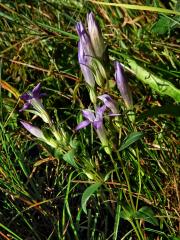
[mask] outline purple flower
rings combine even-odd
[[[90,124],[94,125],[93,126],[96,130],[102,127],[103,123],[103,115],[106,108],[106,106],[104,105],[101,107],[97,107],[95,115],[91,110],[87,109],[86,109],[82,111],[82,115],[84,116],[86,120],[81,122],[76,128],[76,130],[78,130],[82,128],[84,128]]]
[[[76,29],[78,34],[83,48],[86,55],[92,58],[93,57],[95,57],[94,51],[92,45],[90,38],[83,24],[81,23],[83,22],[78,22],[76,26]]]
[[[115,78],[117,85],[118,88],[121,94],[127,108],[130,109],[133,107],[133,103],[132,94],[129,87],[128,82],[125,76],[123,67],[122,66],[118,61],[115,61]]]
[[[41,129],[37,128],[39,127],[34,126],[31,124],[25,121],[22,120],[20,121],[24,128],[28,131],[33,135],[39,139],[40,140],[45,142],[52,147],[56,148],[57,147],[57,143],[54,141],[55,140],[51,138],[47,139],[44,135],[44,134]]]
[[[24,105],[22,109],[21,108],[20,112],[25,110],[29,108],[32,104],[32,100],[35,99],[37,100],[35,101],[40,101],[40,99],[44,96],[46,95],[44,93],[40,93],[41,87],[40,82],[33,90],[23,94],[20,98],[25,101],[27,101]]]
[[[76,26],[76,29],[80,39],[78,45],[78,58],[81,68],[83,74],[86,82],[89,83],[87,84],[93,88],[94,88],[95,82],[100,86],[104,86],[104,80],[108,78],[107,77],[106,71],[103,65],[103,54],[105,51],[105,49],[103,41],[102,36],[95,21],[94,17],[92,13],[91,14],[87,15],[88,23],[88,28],[89,32],[87,32],[82,22],[78,22]],[[96,36],[93,35],[95,34]]]
[[[90,87],[94,88],[95,82],[94,76],[91,65],[92,59],[93,58],[89,56],[85,53],[82,43],[81,39],[78,44],[78,58],[82,73],[83,73],[84,78],[86,82]]]
[[[29,123],[25,121],[20,121],[24,128],[28,131],[33,135],[38,138],[42,140],[45,140],[45,137],[42,131],[37,127],[36,127]]]
[[[76,130],[80,130],[80,129],[84,128],[90,124],[92,124],[97,133],[98,136],[106,153],[110,154],[111,152],[109,146],[108,140],[106,135],[106,131],[103,124],[103,116],[105,109],[106,111],[106,106],[104,105],[101,107],[97,107],[95,114],[90,110],[88,109],[83,110],[82,113],[84,117],[87,120],[85,120],[78,124],[78,125],[76,128]]]
[[[120,113],[119,112],[115,103],[113,99],[107,94],[104,94],[98,97],[98,98],[103,101],[104,105],[108,108],[109,108],[112,113],[116,115],[116,114]]]
[[[35,109],[33,110],[27,110],[30,112],[34,113],[36,115],[40,116],[43,120],[45,122],[51,124],[51,122],[50,118],[43,105],[41,99],[44,95],[45,96],[47,95],[43,93],[40,93],[41,87],[40,82],[32,91],[28,91],[28,92],[23,94],[20,98],[27,102],[23,105],[23,108],[19,111],[21,112],[26,110],[30,107],[32,106]]]
[[[87,14],[87,16],[88,30],[91,42],[92,45],[96,56],[97,57],[102,60],[105,50],[106,49],[105,46],[102,35],[101,31],[96,21],[93,13],[92,12],[89,14]]]

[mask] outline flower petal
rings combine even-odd
[[[28,100],[32,99],[32,97],[29,93],[25,93],[21,95],[20,98],[25,101],[30,101]]]
[[[96,110],[96,116],[95,121],[103,120],[103,115],[106,109],[106,106],[104,105],[101,107],[97,107]]]
[[[80,38],[83,33],[84,31],[85,33],[85,28],[82,22],[81,21],[77,23],[76,26],[76,30],[79,36]]]
[[[99,26],[96,21],[93,13],[92,12],[89,14],[87,14],[87,16],[88,30],[91,42],[95,53],[97,57],[102,58],[105,51],[105,46],[101,31],[99,27]]]
[[[37,84],[37,87],[36,85],[32,91],[32,94],[34,98],[40,98],[40,96],[41,84],[39,84],[41,83]]]
[[[27,131],[31,132],[30,133],[38,138],[43,139],[45,139],[43,132],[37,127],[36,127],[29,123],[25,121],[20,121],[21,123]]]
[[[19,110],[19,112],[25,111],[27,109],[32,105],[28,102],[24,104],[22,108],[22,109]]]
[[[93,114],[92,110],[86,109],[82,111],[82,113],[85,118],[91,122],[93,122],[95,119],[94,112]]]
[[[104,94],[98,97],[98,98],[103,101],[106,106],[106,107],[110,109],[112,113],[117,114],[118,112],[118,110],[114,101],[108,94]]]
[[[101,120],[95,120],[93,123],[93,125],[96,130],[102,128],[103,124],[103,121]]]
[[[75,129],[76,131],[81,129],[84,128],[90,124],[90,121],[88,120],[84,120],[86,121],[83,121],[77,125],[77,127]]]
[[[83,73],[84,78],[87,83],[88,84],[93,88],[94,88],[95,82],[94,75],[91,69],[91,57],[85,55],[85,54],[82,44],[81,39],[78,44],[78,58],[82,73]]]
[[[90,38],[83,24],[81,23],[83,22],[78,22],[76,25],[76,29],[79,36],[80,40],[82,44],[83,50],[84,48],[85,55],[92,57],[95,57],[94,51],[92,46]]]

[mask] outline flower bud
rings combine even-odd
[[[128,82],[125,76],[123,67],[122,66],[117,60],[115,63],[115,78],[117,85],[118,88],[125,103],[125,104],[128,109],[132,109],[133,105],[132,93],[131,92],[129,87]]]
[[[94,76],[91,65],[92,59],[92,57],[87,55],[84,50],[84,49],[81,39],[78,44],[78,58],[81,69],[82,72],[86,83],[92,88],[94,88],[95,82]]]
[[[28,132],[29,130],[29,132],[40,140],[46,143],[52,147],[55,148],[57,148],[57,144],[55,140],[51,138],[49,138],[49,139],[45,137],[44,132],[43,134],[42,130],[35,126],[34,126],[31,124],[25,121],[20,121],[21,123]]]
[[[101,31],[96,21],[93,13],[91,11],[91,13],[87,15],[88,30],[89,34],[93,49],[94,49],[95,54],[98,58],[102,60],[105,50],[106,49],[105,46]]]

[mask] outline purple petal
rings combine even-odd
[[[120,114],[116,113],[118,114],[111,113],[107,115],[111,117],[112,115],[112,117],[115,116],[119,116],[123,114]]]
[[[103,120],[103,115],[106,109],[106,106],[104,105],[101,107],[97,107],[96,110],[96,116],[95,121]]]
[[[31,105],[30,103],[25,103],[22,108],[22,109],[19,110],[19,112],[21,112],[29,108]]]
[[[83,116],[89,121],[92,122],[96,119],[95,118],[94,113],[90,110],[88,109],[86,109],[82,111]]]
[[[84,32],[86,32],[85,28],[82,22],[81,21],[76,24],[76,29],[79,36],[80,38]]]
[[[107,108],[108,108],[112,111],[111,112],[115,114],[118,113],[118,110],[113,99],[107,94],[104,94],[98,97],[98,98],[103,101]]]
[[[88,26],[88,30],[91,42],[92,45],[94,50],[97,57],[102,58],[103,55],[105,51],[105,46],[102,35],[101,31],[99,27],[99,26],[96,21],[93,13],[92,12],[89,14],[87,14],[87,20]]]
[[[86,30],[81,22],[79,22],[78,24],[77,22],[76,29],[78,34],[84,50],[85,55],[88,56],[95,57],[94,51],[92,46],[90,38]]]
[[[40,98],[40,96],[41,84],[39,84],[41,83],[37,84],[37,87],[36,85],[32,91],[32,94],[34,98]]]
[[[85,54],[81,41],[81,39],[78,44],[78,58],[81,69],[82,72],[85,80],[92,88],[94,88],[95,82],[94,75],[91,69],[91,57],[85,55]]]
[[[84,128],[90,124],[90,121],[88,120],[84,120],[86,121],[83,121],[77,125],[77,127],[75,129],[76,131],[81,129]]]
[[[36,127],[29,123],[25,121],[20,121],[21,123],[27,131],[31,132],[30,133],[38,138],[44,139],[44,135],[42,131],[37,127]]]
[[[96,130],[102,128],[103,124],[103,121],[101,120],[95,120],[93,123],[93,125]]]
[[[30,94],[26,93],[22,94],[20,97],[22,100],[27,101],[33,98],[32,97]]]

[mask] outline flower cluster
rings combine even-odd
[[[87,15],[87,30],[81,21],[76,24],[76,29],[79,36],[78,49],[78,59],[80,67],[89,91],[89,95],[94,107],[94,111],[90,109],[86,109],[82,111],[82,115],[86,119],[77,125],[76,130],[79,130],[86,127],[91,123],[96,132],[106,153],[111,154],[111,147],[108,140],[107,131],[103,123],[104,121],[104,116],[107,111],[109,116],[114,116],[118,118],[120,114],[119,113],[118,104],[106,93],[98,96],[97,84],[103,90],[105,86],[108,91],[109,70],[107,68],[108,64],[105,59],[108,59],[106,48],[101,31],[92,12]],[[53,122],[47,112],[42,103],[42,97],[46,95],[44,93],[40,93],[41,87],[40,82],[33,90],[23,94],[20,98],[26,102],[20,111],[27,111],[41,118],[48,126],[48,128],[52,134],[50,137],[43,133],[43,131],[30,123],[23,121],[21,123],[32,135],[45,142],[52,147],[55,148],[61,143],[66,142],[66,135],[63,130],[59,133],[56,129]],[[122,65],[116,61],[114,65],[115,67],[115,79],[119,90],[121,94],[127,109],[132,110],[133,106],[132,95],[126,79]],[[102,104],[97,104],[98,100]]]
[[[78,49],[78,58],[81,70],[83,74],[85,82],[86,82],[90,90],[90,97],[92,102],[96,104],[96,93],[94,89],[96,82],[101,88],[105,85],[108,86],[108,76],[109,76],[107,68],[108,63],[104,60],[109,58],[108,57],[105,44],[102,35],[101,31],[96,21],[93,13],[92,12],[89,14],[87,14],[87,24],[88,26],[87,31],[82,22],[77,22],[76,29],[79,36]],[[115,79],[117,83],[118,88],[121,94],[127,108],[131,109],[133,105],[132,99],[132,95],[127,82],[122,65],[116,61],[114,65],[115,65]]]
[[[40,83],[36,86],[35,86],[33,90],[23,94],[20,98],[25,101],[25,103],[20,111],[20,112],[25,111],[32,113],[36,116],[38,116],[46,123],[47,123],[49,128],[53,135],[54,135],[55,139],[53,137],[45,136],[45,135],[42,130],[37,127],[32,125],[32,124],[25,121],[20,121],[24,128],[29,131],[29,132],[40,140],[45,142],[49,145],[54,148],[57,148],[59,142],[61,142],[63,138],[62,137],[56,129],[54,125],[42,103],[42,97],[47,95],[43,93],[40,93],[41,89],[41,87]]]
[[[107,68],[105,66],[109,64],[104,60],[108,58],[106,51],[106,47],[102,35],[101,31],[92,12],[91,14],[87,14],[87,31],[82,22],[77,22],[76,29],[79,36],[78,51],[78,58],[80,66],[84,79],[87,84],[89,91],[90,98],[95,107],[95,111],[87,109],[83,110],[82,114],[85,120],[80,123],[75,129],[78,130],[92,124],[106,152],[109,154],[111,153],[109,143],[103,123],[103,117],[104,113],[107,109],[111,110],[109,116],[119,116],[119,111],[116,103],[108,94],[104,94],[98,97],[97,96],[97,91],[95,87],[96,82],[99,87],[108,86],[108,76],[109,76]],[[115,70],[115,79],[119,90],[124,101],[125,105],[128,110],[132,110],[133,104],[132,95],[126,78],[124,72],[122,65],[116,60],[114,64]],[[99,99],[103,102],[103,106],[100,107],[96,105],[97,99]]]
[[[76,29],[79,36],[78,51],[78,59],[85,81],[87,84],[90,95],[91,101],[96,104],[96,96],[94,88],[96,83],[101,87],[103,87],[108,77],[106,69],[104,62],[105,56],[107,56],[106,51],[106,47],[99,27],[95,20],[93,13],[91,13],[87,15],[88,32],[81,21],[76,24]]]

